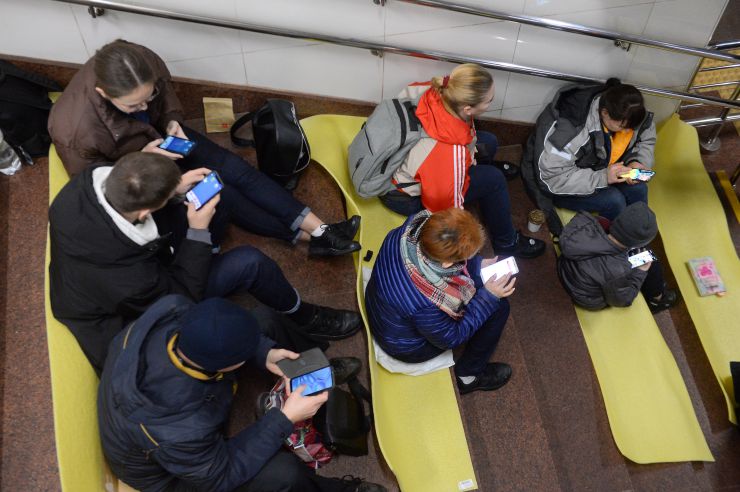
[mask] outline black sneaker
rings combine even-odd
[[[519,167],[508,161],[493,160],[492,164],[501,170],[507,180],[512,180],[519,176],[520,172]]]
[[[344,492],[387,492],[387,489],[381,485],[364,481],[360,478],[350,475],[346,475],[341,478],[332,478],[328,479],[345,486],[342,490]]]
[[[342,234],[348,239],[354,239],[354,238],[358,231],[361,223],[361,216],[355,215],[350,218],[344,221],[339,222],[331,225],[334,227]]]
[[[361,316],[357,312],[345,310],[338,310],[323,306],[317,306],[315,315],[309,324],[301,326],[301,329],[308,337],[318,341],[325,341],[338,340],[350,337],[359,331],[363,325]]]
[[[545,245],[544,241],[526,236],[517,231],[516,236],[516,240],[512,246],[506,247],[494,247],[495,254],[501,256],[514,256],[520,258],[534,258],[543,254],[545,249]]]
[[[360,359],[353,357],[337,357],[330,359],[330,363],[333,370],[334,382],[335,385],[340,385],[353,378],[359,374],[362,365]]]
[[[512,374],[512,369],[508,364],[495,362],[488,363],[482,375],[477,376],[475,380],[467,384],[463,383],[457,376],[456,379],[458,388],[461,395],[469,393],[473,391],[492,391],[503,387],[509,380]]]
[[[311,236],[309,246],[309,255],[326,256],[336,256],[351,253],[361,249],[360,244],[352,239],[354,235],[349,237],[345,234],[351,231],[351,225],[344,224],[347,222],[352,222],[353,218],[349,220],[335,224],[324,226],[324,233],[318,237]]]
[[[672,307],[675,306],[680,299],[680,295],[678,291],[674,289],[665,289],[660,299],[646,299],[648,305],[650,310],[653,314]]]

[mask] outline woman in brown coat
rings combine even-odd
[[[353,238],[359,226],[359,217],[330,225],[326,224],[287,191],[235,154],[217,145],[204,136],[184,125],[182,106],[172,86],[170,73],[161,58],[145,47],[118,39],[101,48],[73,78],[51,111],[49,122],[49,130],[57,151],[70,175],[76,175],[89,165],[104,162],[114,162],[122,156],[135,151],[158,153],[176,161],[182,170],[202,170],[204,176],[215,169],[227,185],[221,194],[220,211],[225,212],[232,222],[253,233],[289,241],[310,240],[309,253],[319,255],[341,255],[359,250],[360,246]],[[185,157],[158,148],[167,134],[197,142],[192,153]]]

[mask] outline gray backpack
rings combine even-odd
[[[405,98],[384,100],[377,106],[349,147],[349,157],[348,162],[350,175],[357,193],[365,198],[383,195],[394,189],[412,185],[415,183],[405,183],[394,185],[391,181],[392,176],[404,161],[411,148],[426,134],[415,114],[418,98],[412,99]]]

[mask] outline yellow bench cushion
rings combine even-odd
[[[71,332],[53,316],[50,306],[48,268],[50,257],[50,245],[47,237],[45,288],[45,313],[50,365],[56,449],[62,490],[66,492],[90,492],[104,490],[106,485],[113,486],[114,479],[107,471],[99,437],[96,405],[98,378]],[[49,155],[49,204],[69,179],[67,172],[52,145]]]
[[[699,425],[680,371],[642,295],[638,294],[632,305],[626,308],[608,308],[598,311],[591,311],[575,306],[576,311],[602,393],[611,430],[617,447],[624,456],[639,464],[663,462],[696,461],[714,461]],[[565,225],[574,215],[573,211],[558,209],[557,213]]]
[[[375,430],[382,453],[403,491],[439,492],[474,490],[477,486],[450,371],[440,371],[422,376],[413,376],[391,373],[376,363],[372,345],[369,344],[369,365],[372,387]],[[363,217],[358,239],[363,248],[355,257],[358,302],[366,327],[368,323],[364,305],[363,267],[371,267],[384,238],[390,230],[402,224],[405,218],[386,209],[377,198],[363,199],[356,194],[350,179],[347,164],[347,148],[365,120],[359,117],[331,115],[319,115],[301,121],[309,141],[313,159],[324,167],[332,176],[344,194],[348,216],[356,214]],[[369,261],[362,260],[370,250],[374,254]]]
[[[726,400],[729,420],[737,424],[734,408],[734,397],[729,362],[740,360],[740,263],[728,227],[726,215],[701,159],[697,131],[674,115],[659,128],[655,152],[656,162],[656,175],[649,185],[649,204],[656,214],[667,257],[697,332]],[[724,297],[700,297],[685,262],[690,259],[705,256],[713,257],[728,292]]]

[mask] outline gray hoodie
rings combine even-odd
[[[631,267],[627,255],[627,250],[612,242],[595,217],[585,212],[579,212],[563,229],[560,239],[561,255],[558,259],[558,273],[562,284],[575,303],[587,309],[596,310],[609,306],[624,307],[631,305],[638,293],[647,275],[647,271]]]

